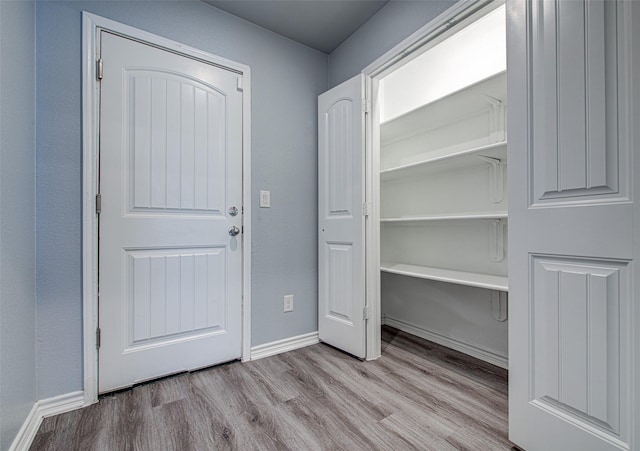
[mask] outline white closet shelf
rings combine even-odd
[[[445,282],[500,291],[508,292],[508,277],[459,271],[439,268],[405,264],[383,263],[380,268],[381,271],[396,274],[425,279]]]
[[[440,221],[457,220],[480,219],[492,220],[493,219],[504,219],[508,217],[507,211],[501,212],[487,212],[469,213],[451,214],[429,215],[410,217],[403,217],[383,218],[379,219],[381,223],[394,223],[417,222]]]
[[[382,181],[392,180],[400,178],[420,176],[428,174],[430,172],[440,172],[448,170],[455,170],[474,165],[480,164],[484,161],[480,157],[486,157],[502,161],[506,161],[507,157],[507,141],[500,142],[440,155],[433,156],[420,161],[385,169],[380,171],[380,176]]]
[[[446,124],[458,121],[462,117],[461,112],[473,117],[478,112],[489,109],[493,103],[498,102],[504,103],[506,99],[506,72],[501,72],[422,106],[390,120],[380,124],[380,139],[383,144],[390,142],[440,127]]]

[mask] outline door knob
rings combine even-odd
[[[228,209],[229,216],[236,216],[238,214],[239,210],[234,206],[233,206]]]
[[[240,233],[240,229],[238,227],[234,226],[231,226],[228,231],[229,235],[233,237],[238,235]]]

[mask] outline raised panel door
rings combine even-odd
[[[364,116],[362,105],[364,83],[360,75],[321,95],[318,102],[319,138],[319,334],[320,340],[361,358],[365,357],[365,321],[363,311],[365,305],[364,240],[364,218],[362,210],[364,199]]]
[[[634,199],[633,184],[638,118],[638,93],[633,86],[639,75],[638,64],[640,9],[635,1],[537,1],[529,2],[508,2],[509,166],[509,219],[510,333],[509,337],[510,385],[510,439],[528,451],[570,449],[591,450],[638,449],[639,378],[637,372],[638,352],[634,344],[638,328],[637,288],[638,228],[633,225],[640,209]]]

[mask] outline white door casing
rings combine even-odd
[[[319,158],[318,176],[319,180],[319,339],[360,358],[365,358],[365,267],[364,234],[365,218],[363,209],[364,197],[364,124],[365,114],[363,110],[364,88],[363,76],[359,75],[320,95],[318,100],[319,142],[318,150]]]
[[[637,88],[640,41],[640,5],[633,1],[535,1],[531,2],[507,1],[509,129],[509,276],[510,280],[509,389],[510,439],[528,451],[572,449],[589,450],[640,449],[640,378],[638,372],[638,331],[640,327],[637,284],[640,276],[637,260],[640,244],[638,227],[633,223],[640,215],[634,196],[634,174],[638,174],[637,141],[639,96]]]
[[[102,343],[99,354],[99,392],[109,391],[151,378],[235,359],[241,356],[242,320],[242,234],[232,238],[227,231],[232,227],[242,228],[242,107],[241,75],[219,67],[102,31],[101,36],[103,71],[101,84],[100,181],[101,198],[99,264],[99,319]],[[232,206],[239,210],[234,217],[228,212]]]

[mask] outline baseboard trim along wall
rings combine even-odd
[[[385,324],[400,330],[434,342],[469,355],[502,368],[508,369],[508,357],[503,356],[481,348],[476,347],[440,334],[403,321],[394,319],[387,316],[383,318],[383,325]]]
[[[41,400],[36,401],[30,412],[9,449],[9,451],[25,451],[29,449],[33,441],[44,418],[56,415],[80,408],[84,406],[84,391],[78,391]]]
[[[319,336],[317,331],[268,343],[256,346],[251,348],[251,360],[255,360],[275,355],[297,349],[319,343]]]

